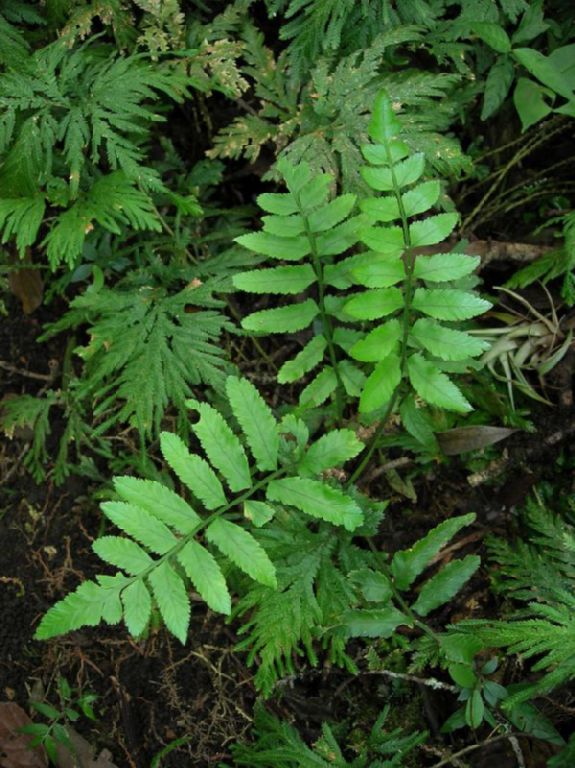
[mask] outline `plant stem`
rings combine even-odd
[[[396,199],[401,220],[405,248],[404,257],[405,282],[404,293],[404,302],[402,319],[401,359],[400,364],[402,381],[407,373],[407,356],[411,314],[411,308],[414,292],[414,277],[415,255],[411,247],[411,242],[408,219],[401,195],[401,191],[394,172],[393,162],[388,143],[385,144],[388,163],[390,168],[393,187],[393,193]],[[377,446],[398,398],[401,384],[401,380],[394,390],[383,415],[379,426],[372,439],[368,450],[346,485],[350,485],[357,481],[366,469]]]
[[[325,306],[325,285],[323,268],[321,256],[318,252],[316,238],[309,225],[308,219],[301,206],[299,196],[295,195],[304,224],[304,231],[310,244],[313,266],[318,285],[318,303],[322,324],[323,333],[327,343],[328,354],[337,382],[335,394],[336,404],[337,424],[341,423],[343,417],[344,401],[343,397],[344,389],[339,369],[337,355],[333,337],[333,328],[329,314]]]

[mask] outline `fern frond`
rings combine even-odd
[[[499,567],[494,576],[498,590],[524,604],[523,608],[507,620],[463,622],[457,625],[457,630],[473,634],[488,647],[501,647],[526,659],[537,659],[532,667],[534,672],[543,672],[542,676],[505,700],[504,707],[510,708],[535,696],[542,695],[575,677],[575,530],[572,525],[556,516],[538,499],[530,501],[524,513],[524,522],[530,532],[529,543],[520,541],[513,545],[494,539],[490,540],[489,546],[492,557]]]
[[[265,547],[237,518],[238,508],[249,521],[248,501],[270,510],[272,518],[276,511],[296,516],[301,512],[332,519],[334,515],[317,513],[296,501],[275,505],[270,483],[281,479],[285,482],[297,482],[296,468],[305,446],[293,447],[282,435],[282,430],[256,389],[248,382],[230,378],[227,383],[232,413],[240,425],[250,453],[258,464],[270,466],[280,459],[282,465],[260,480],[240,440],[216,410],[205,404],[192,401],[189,405],[200,413],[200,419],[192,427],[209,460],[191,453],[177,436],[161,433],[160,444],[164,459],[200,503],[193,506],[160,482],[126,477],[114,478],[115,490],[120,501],[104,502],[102,512],[125,536],[105,536],[95,541],[93,550],[106,562],[121,570],[114,576],[98,576],[96,581],[86,582],[50,610],[39,625],[36,636],[43,639],[102,621],[113,624],[123,619],[132,635],[146,631],[154,602],[168,630],[185,643],[190,619],[189,581],[211,608],[226,613],[231,611],[231,600],[223,571],[208,545],[232,562],[238,569],[267,589],[276,589],[276,569]],[[354,497],[344,498],[341,490],[340,523],[351,529],[364,521]],[[266,432],[256,431],[250,421],[255,413],[266,418]],[[315,478],[313,494],[319,499],[331,488]],[[339,452],[336,458],[339,463],[353,456],[353,450]],[[234,497],[225,492],[220,477],[233,493],[240,490],[240,496]],[[265,494],[267,505],[257,500],[259,493]],[[328,528],[325,540],[336,542]]]

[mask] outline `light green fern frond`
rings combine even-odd
[[[113,625],[123,619],[132,635],[139,636],[147,630],[154,602],[168,630],[185,643],[190,619],[189,582],[214,611],[230,614],[231,599],[222,569],[212,550],[220,553],[253,580],[271,589],[277,586],[276,569],[265,548],[249,530],[251,519],[254,525],[263,525],[277,513],[324,520],[353,532],[363,521],[363,512],[351,496],[319,478],[321,463],[303,487],[297,470],[304,457],[306,445],[305,426],[292,419],[279,425],[261,396],[250,382],[229,376],[225,384],[231,411],[241,428],[242,440],[217,410],[204,403],[187,401],[200,418],[192,427],[206,457],[190,453],[182,440],[174,434],[162,433],[159,440],[164,459],[196,501],[189,502],[159,482],[119,476],[114,481],[118,500],[103,503],[102,512],[124,535],[107,535],[95,540],[93,547],[101,559],[120,570],[114,576],[98,575],[95,581],[87,581],[47,612],[36,632],[38,640],[104,621]],[[347,455],[340,454],[333,463],[341,463],[357,454],[362,443],[350,443]],[[285,437],[287,429],[299,432],[295,443]],[[262,478],[257,476],[264,467],[269,469]]]

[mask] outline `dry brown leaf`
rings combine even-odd
[[[39,747],[33,748],[29,746],[32,739],[30,735],[19,733],[19,729],[32,722],[23,709],[13,702],[0,702],[0,768],[47,768],[48,763],[43,749]]]
[[[505,439],[518,430],[506,428],[478,425],[456,428],[442,432],[435,433],[441,449],[444,455],[456,455],[480,449],[498,442]]]
[[[108,750],[102,750],[98,757],[94,757],[95,750],[93,746],[73,728],[68,725],[67,729],[69,737],[75,751],[75,754],[59,743],[57,746],[58,762],[58,768],[76,768],[80,765],[84,768],[118,768],[111,760],[112,756]]]
[[[8,281],[11,292],[21,301],[23,310],[25,314],[30,314],[36,310],[42,303],[43,297],[43,281],[39,270],[24,267],[18,269],[10,270],[8,277]]]

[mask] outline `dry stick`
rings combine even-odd
[[[453,763],[453,761],[464,755],[488,745],[501,741],[507,740],[511,741],[512,739],[516,741],[518,737],[527,738],[527,739],[531,738],[531,735],[526,733],[514,733],[496,736],[477,744],[470,745],[432,765],[431,768],[442,768]]]
[[[23,369],[21,369],[5,361],[0,361],[0,368],[14,374],[33,379],[43,381],[52,382],[54,378],[54,374],[39,374]]]
[[[455,694],[459,694],[460,690],[458,687],[441,681],[433,677],[427,678],[421,678],[412,674],[395,672],[387,670],[370,670],[360,673],[362,674],[375,675],[380,675],[413,683],[434,689],[435,690],[445,690]]]

